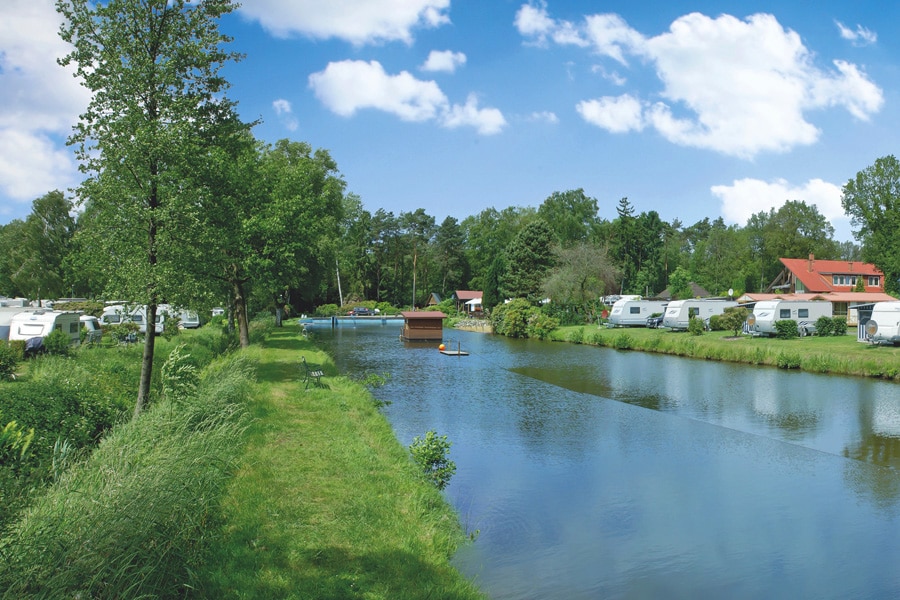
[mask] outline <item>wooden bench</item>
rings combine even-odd
[[[311,380],[316,387],[324,388],[327,386],[320,380],[324,375],[323,371],[315,365],[311,365],[306,361],[305,357],[301,357],[302,364],[304,369],[304,375],[305,389],[308,389]]]

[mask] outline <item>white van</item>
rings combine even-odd
[[[890,301],[888,302],[878,302],[874,304],[870,319],[864,326],[867,340],[876,344],[895,345],[900,343],[900,301]]]
[[[58,328],[68,335],[72,343],[78,343],[80,339],[80,316],[77,312],[42,309],[40,310],[20,312],[12,317],[10,321],[9,340],[27,340],[38,337],[42,339]]]
[[[735,301],[712,299],[687,299],[670,301],[663,317],[662,326],[674,330],[687,330],[692,317],[700,318],[707,326],[712,316],[723,314],[727,308],[735,307],[739,304]]]
[[[645,300],[638,296],[625,296],[616,301],[613,305],[609,317],[609,326],[647,326],[647,319],[655,313],[664,314],[668,301]]]
[[[785,300],[777,299],[757,302],[752,313],[748,317],[746,322],[748,334],[759,336],[773,336],[777,333],[776,322],[783,320],[793,320],[797,322],[798,332],[802,336],[815,334],[815,323],[821,316],[832,317],[833,310],[831,301],[819,301]]]

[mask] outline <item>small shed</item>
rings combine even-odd
[[[401,313],[404,319],[404,324],[400,336],[403,341],[441,341],[443,337],[443,319],[447,317],[444,313],[437,311],[406,311]]]

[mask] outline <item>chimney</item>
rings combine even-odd
[[[808,271],[811,272],[813,271],[814,255],[813,253],[810,253],[808,259]]]

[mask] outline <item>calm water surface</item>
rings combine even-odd
[[[333,355],[341,372],[391,374],[388,384],[374,393],[391,404],[384,410],[404,446],[431,428],[448,436],[458,470],[445,492],[468,532],[478,531],[477,540],[458,551],[454,563],[494,599],[669,598],[899,598],[900,594],[900,389],[891,383],[792,372],[566,344],[516,340],[445,329],[445,344],[471,352],[469,357],[445,357],[432,345],[408,345],[398,340],[399,324],[367,324],[354,327],[316,327],[317,338]]]

